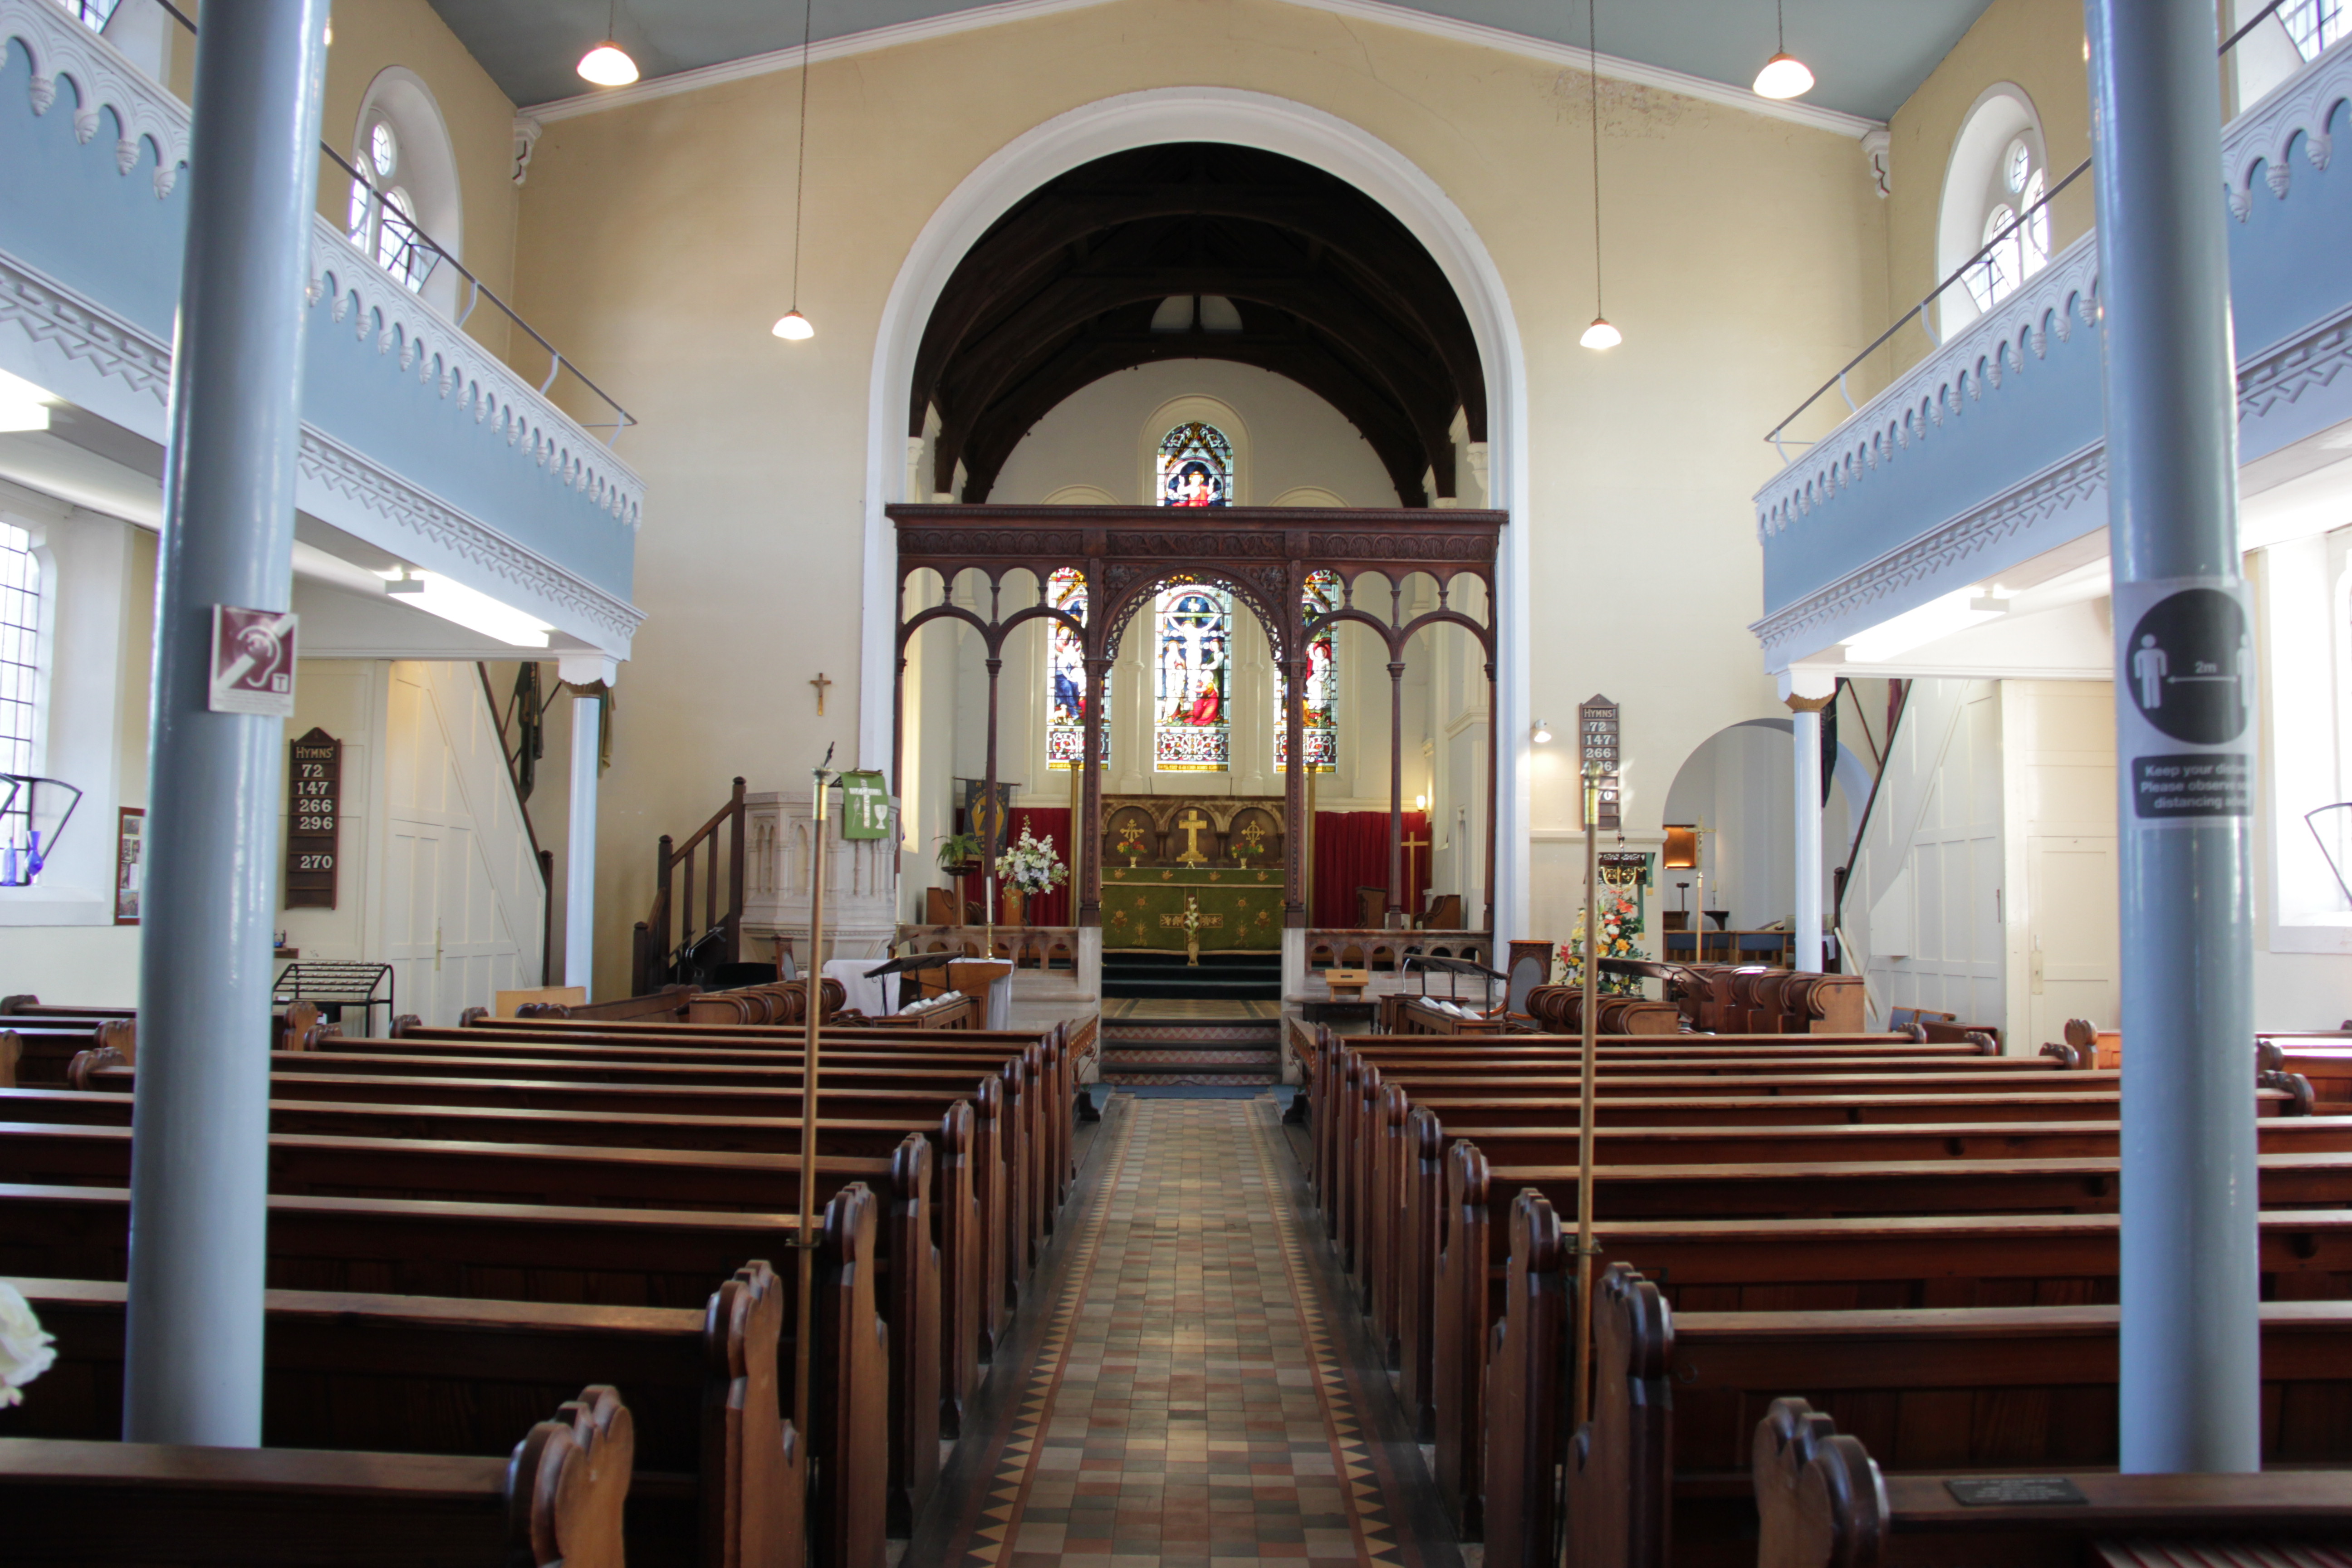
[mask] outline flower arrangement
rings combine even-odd
[[[1025,819],[1018,840],[999,856],[995,865],[996,875],[1003,885],[1025,895],[1042,894],[1066,882],[1068,874],[1067,867],[1055,853],[1051,834],[1041,840],[1034,838]]]
[[[0,1280],[0,1409],[22,1403],[22,1387],[47,1370],[55,1361],[54,1336],[44,1331],[26,1300],[12,1285]]]
[[[1601,922],[1597,951],[1601,958],[1626,957],[1637,955],[1636,939],[1643,933],[1644,922],[1638,893],[1634,889],[1603,888],[1600,900]],[[1570,941],[1561,945],[1559,952],[1565,970],[1565,984],[1580,984],[1586,925],[1584,914],[1580,912]],[[1640,994],[1641,983],[1636,977],[1613,975],[1603,972],[1598,978],[1596,989],[1603,994]]]

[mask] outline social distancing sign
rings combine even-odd
[[[2114,600],[2119,679],[2128,700],[2118,703],[2118,750],[2127,802],[2126,822],[2135,829],[2231,823],[2251,816],[2255,703],[2258,679],[2248,589],[2241,579],[2179,578],[2116,584]]]

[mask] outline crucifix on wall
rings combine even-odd
[[[1415,850],[1429,847],[1429,841],[1424,838],[1418,838],[1409,836],[1402,839],[1405,870],[1403,898],[1408,900],[1412,899],[1413,890],[1417,884],[1414,874],[1415,859]]]
[[[821,671],[819,675],[808,683],[816,689],[816,711],[818,716],[823,717],[825,711],[825,693],[828,687],[835,683]]]

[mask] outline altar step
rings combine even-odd
[[[1198,965],[1188,964],[1182,952],[1106,952],[1102,961],[1102,994],[1104,998],[1255,1000],[1278,1002],[1281,997],[1281,961],[1279,952],[1203,953]]]
[[[1222,1086],[1273,1085],[1280,1080],[1279,1021],[1244,1017],[1202,1019],[1196,1011],[1179,1017],[1111,1016],[1107,1013],[1102,1027],[1101,1080],[1107,1084],[1137,1087],[1186,1085]]]

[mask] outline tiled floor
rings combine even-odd
[[[1092,1191],[1073,1206],[1077,1230],[1056,1280],[1037,1354],[944,1561],[970,1568],[1213,1568],[1267,1561],[1420,1565],[1438,1561],[1400,1537],[1391,1459],[1358,1409],[1362,1388],[1334,1338],[1290,1192],[1296,1161],[1280,1141],[1271,1100],[1121,1099],[1090,1172]]]

